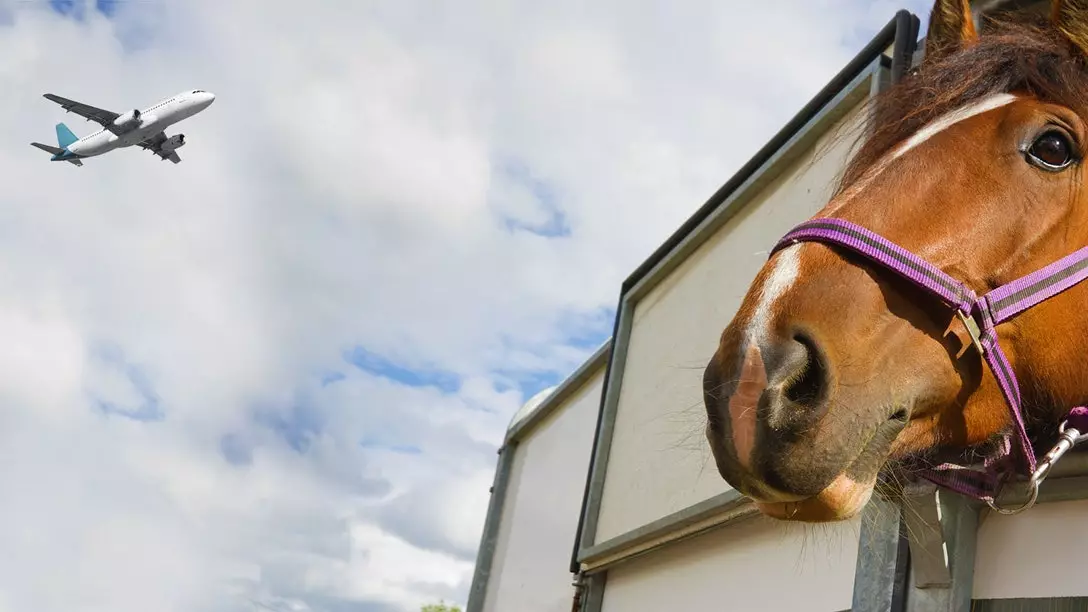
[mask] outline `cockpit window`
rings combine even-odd
[[[190,93],[204,93],[204,90],[194,90]]]

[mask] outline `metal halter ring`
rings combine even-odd
[[[1059,427],[1060,436],[1053,448],[1041,459],[1028,482],[1029,490],[1029,500],[1020,507],[1010,509],[998,507],[993,499],[985,499],[988,506],[995,511],[1003,515],[1013,515],[1032,507],[1037,501],[1040,485],[1044,481],[1053,465],[1066,453],[1076,445],[1088,439],[1088,434],[1081,434],[1077,429],[1068,427],[1068,421],[1063,421]]]

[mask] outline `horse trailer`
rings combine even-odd
[[[1088,455],[1074,450],[1056,465],[1040,489],[1036,506],[1018,515],[998,514],[979,502],[938,487],[921,488],[893,503],[874,496],[859,516],[845,521],[810,525],[768,519],[719,475],[704,436],[702,371],[743,297],[743,289],[707,296],[707,287],[748,287],[777,239],[824,207],[856,144],[852,135],[864,119],[869,99],[906,75],[925,55],[917,15],[902,10],[792,119],[622,284],[611,339],[561,385],[537,395],[515,416],[500,450],[467,612],[656,612],[669,610],[778,611],[1088,611],[1088,578],[1078,560],[1088,545]],[[977,29],[986,27],[977,17],[1007,10],[1047,12],[1050,3],[1039,1],[972,1]]]

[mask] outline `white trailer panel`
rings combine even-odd
[[[602,612],[655,612],[673,610],[704,610],[746,612],[801,610],[808,612],[837,612],[851,609],[858,545],[859,519],[828,529],[806,525],[786,525],[763,518],[754,518],[668,547],[649,555],[625,562],[609,570],[605,585]]]
[[[728,489],[715,467],[704,437],[705,417],[701,385],[704,367],[716,348],[721,331],[738,308],[748,286],[765,261],[770,247],[796,224],[812,216],[826,204],[855,142],[865,96],[859,96],[842,119],[826,127],[811,146],[791,152],[797,157],[773,177],[717,231],[635,303],[597,527],[597,544],[707,499]],[[868,83],[857,85],[868,94]]]
[[[601,398],[607,350],[607,345],[537,406],[530,402],[513,418],[503,452],[511,454],[501,486],[495,486],[491,524],[486,527],[468,608],[468,612],[569,612],[575,595],[569,568]],[[490,565],[488,571],[480,572],[481,562],[485,558]],[[499,471],[505,469],[500,459]]]
[[[979,526],[973,586],[973,599],[1003,599],[1069,597],[1088,596],[1088,567],[1083,560],[1083,551],[1088,550],[1088,499],[1040,504],[1023,514],[1008,516],[990,513]]]

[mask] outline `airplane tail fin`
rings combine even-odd
[[[56,132],[58,145],[61,149],[65,149],[73,143],[77,141],[78,137],[63,123],[58,123],[56,126]]]

